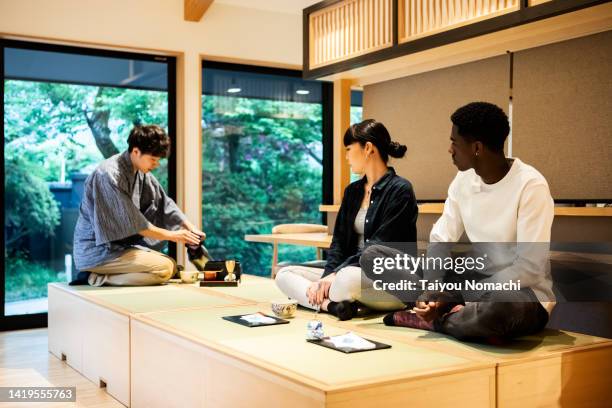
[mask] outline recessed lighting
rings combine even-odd
[[[241,92],[241,88],[233,87],[235,88],[231,88],[227,89],[227,92],[230,93],[237,93]]]
[[[308,90],[300,89],[296,91],[297,94],[302,95],[306,95],[310,94],[310,91]]]

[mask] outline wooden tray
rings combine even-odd
[[[202,287],[237,287],[238,285],[238,281],[218,281],[214,280],[216,281],[200,281],[199,286]]]
[[[328,337],[319,340],[315,340],[307,339],[306,341],[313,344],[328,348],[348,354],[352,353],[372,351],[391,348],[391,346],[387,344],[368,339],[364,339],[366,340],[374,344],[375,344],[375,348],[371,349],[357,349],[342,347],[337,347],[330,341]]]
[[[261,313],[263,315],[270,318],[274,319],[274,323],[251,323],[240,318],[245,315],[223,316],[222,319],[235,323],[248,327],[257,327],[270,326],[282,324],[287,324],[291,323],[287,320],[283,319],[273,316]]]

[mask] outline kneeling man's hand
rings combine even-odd
[[[200,237],[195,233],[189,230],[185,229],[180,229],[175,231],[171,231],[171,240],[177,243],[183,243],[189,245],[200,245]]]
[[[188,230],[197,235],[200,237],[200,240],[205,240],[206,238],[206,234],[191,223],[187,220],[186,219],[183,223],[183,227]]]

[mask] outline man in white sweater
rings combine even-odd
[[[481,247],[489,256],[487,268],[482,273],[480,282],[496,282],[521,281],[521,290],[479,293],[476,302],[465,302],[460,294],[429,291],[422,294],[413,311],[405,310],[388,315],[385,319],[386,324],[412,327],[440,331],[461,339],[477,340],[514,337],[538,332],[546,325],[554,298],[549,277],[550,271],[548,253],[554,210],[554,204],[545,178],[534,168],[515,158],[506,158],[503,149],[509,130],[508,118],[501,108],[489,103],[474,102],[460,108],[451,116],[452,126],[449,152],[459,172],[450,185],[442,216],[436,222],[430,234],[430,242],[447,250],[449,246],[443,243],[458,242],[464,231],[470,241]],[[364,254],[362,266],[366,271],[375,257],[395,257],[395,251],[386,247],[372,246]],[[439,274],[425,272],[423,277],[429,280],[448,278]],[[459,277],[451,271],[451,280]]]

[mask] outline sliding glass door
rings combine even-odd
[[[0,310],[2,329],[45,325],[47,309],[47,282],[69,282],[75,273],[72,258],[72,240],[85,180],[100,161],[126,150],[129,131],[135,124],[158,124],[165,128],[174,141],[175,137],[175,59],[170,57],[106,51],[13,41],[2,41],[2,68],[3,170],[4,256]],[[174,196],[174,154],[153,172],[170,194]]]

